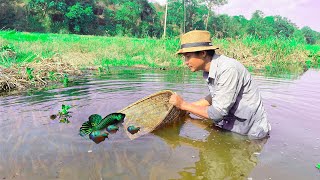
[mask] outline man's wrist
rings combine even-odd
[[[183,110],[188,110],[188,106],[190,104],[184,101],[181,103],[180,109]]]

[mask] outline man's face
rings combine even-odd
[[[202,55],[203,57],[203,52],[197,53],[191,52],[187,52],[189,53],[184,53],[183,55],[185,59],[185,65],[187,65],[192,72],[199,71],[199,70],[203,70],[204,68],[204,64],[205,60],[204,62]]]

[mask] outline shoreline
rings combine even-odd
[[[120,67],[125,67],[141,69],[158,69],[162,70],[177,69],[179,70],[184,68],[182,57],[174,54],[179,47],[179,41],[176,39],[164,39],[117,37],[93,36],[66,34],[28,33],[12,31],[0,31],[0,93],[13,90],[23,91],[29,88],[41,88],[45,87],[50,83],[63,83],[63,81],[68,81],[68,76],[79,75],[89,69],[100,72],[104,72],[111,68]],[[320,46],[316,45],[312,46],[303,44],[299,44],[292,40],[271,39],[263,40],[257,40],[251,37],[245,37],[241,39],[213,39],[213,42],[221,48],[216,52],[234,58],[240,62],[251,72],[260,72],[271,76],[275,76],[283,74],[289,75],[300,74],[311,68],[320,68]]]

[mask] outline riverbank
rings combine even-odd
[[[183,68],[183,59],[174,53],[179,49],[179,39],[158,39],[146,38],[142,39],[125,37],[87,36],[83,35],[27,33],[12,31],[0,31],[0,86],[0,92],[16,90],[23,90],[33,87],[38,87],[45,86],[50,82],[61,82],[65,81],[67,74],[81,74],[81,71],[93,67],[97,72],[102,72],[112,67],[123,66],[145,68],[157,68],[162,69],[179,68]],[[247,67],[249,71],[262,71],[270,75],[300,73],[311,67],[320,68],[320,46],[312,45],[299,44],[292,40],[269,39],[265,40],[257,40],[251,37],[245,37],[241,39],[214,39],[212,42],[220,47],[218,52],[237,59]],[[50,69],[49,66],[57,68]],[[34,66],[35,62],[39,64]]]

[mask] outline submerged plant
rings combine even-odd
[[[57,114],[54,114],[50,116],[50,119],[55,120],[58,116],[59,118],[59,122],[62,123],[70,123],[69,118],[72,116],[68,113],[71,113],[68,111],[71,107],[72,106],[62,104],[61,109]]]
[[[62,104],[61,111],[59,111],[59,116],[65,116],[69,115],[69,111],[68,111],[71,107],[72,106]]]
[[[67,123],[67,124],[71,122],[67,119],[69,118],[64,117],[66,118],[61,118],[59,122],[62,123]]]

